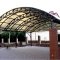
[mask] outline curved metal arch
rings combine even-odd
[[[25,24],[23,24],[21,23],[16,29],[19,29],[21,27],[21,24],[23,25],[23,28],[24,26],[27,26],[27,28],[33,24],[34,25],[33,23],[35,23],[36,24],[37,22],[35,19],[34,22],[32,22],[34,20],[28,19],[28,21],[24,21],[23,23]],[[29,23],[31,23],[30,25]],[[27,30],[25,29],[25,30]],[[35,22],[36,22],[36,23]],[[29,24],[29,25],[28,25]]]
[[[31,13],[31,16],[33,12],[34,13],[33,9],[35,8],[23,7],[19,7],[21,8],[16,8],[9,11],[3,14],[0,18],[0,20],[10,15],[13,15],[17,13],[22,12],[27,13],[25,14]],[[35,11],[35,13],[36,13],[36,12]]]
[[[20,24],[18,26],[15,30],[19,29],[20,26],[24,26],[22,27],[26,26],[28,26],[26,25],[32,21],[32,20],[29,19],[32,18],[31,19],[34,17],[29,17],[31,18],[26,19],[28,20],[24,21]]]
[[[40,23],[40,25],[42,24],[38,21],[33,19],[32,17],[33,20],[28,21],[27,23],[29,23],[29,22],[33,24],[30,25],[26,27],[28,28],[25,28],[25,31],[29,30],[28,31],[31,29],[37,24],[39,25]],[[47,23],[43,24],[45,23],[42,23],[43,25],[47,25],[45,24]],[[25,21],[24,23],[26,24]],[[19,26],[21,27],[21,25]],[[39,26],[41,27],[43,26]],[[36,27],[37,27],[37,26],[36,25]],[[23,28],[21,28],[21,29],[22,29]]]
[[[27,15],[25,16],[23,14],[23,16],[21,15],[19,18],[21,19],[17,21],[15,21],[16,19],[17,18],[18,18],[18,16],[15,18],[14,19],[10,18],[7,19],[12,19],[12,21],[6,26],[8,28],[11,24],[15,22],[15,23],[16,23],[22,19],[24,18],[26,17],[27,18],[30,16],[27,17]],[[7,20],[5,20],[1,25],[6,21]],[[22,18],[21,17],[21,16],[24,17]]]
[[[45,26],[48,30],[49,27],[51,27],[51,22],[58,23],[60,23],[60,20],[59,20],[47,13],[41,10],[35,8],[29,7],[19,7],[21,8],[16,8],[9,11],[4,14],[0,17],[0,24],[0,28],[4,30],[13,30],[21,31],[19,30],[23,31],[22,30],[25,31],[32,31],[30,32],[35,31],[39,31],[41,28],[43,30]],[[8,23],[5,22],[8,20],[10,19],[12,20]],[[18,24],[17,24],[19,21],[23,21],[22,23]],[[25,18],[29,18],[25,20],[25,21],[22,20]],[[1,26],[3,25],[4,26],[5,23],[7,25],[4,27]],[[16,24],[17,26],[18,27],[15,27],[15,30],[14,27]],[[23,29],[25,26],[26,24],[26,28],[23,30]],[[28,23],[32,23],[29,25],[27,25]],[[21,14],[17,15],[19,14],[17,13],[23,13]],[[28,19],[29,19],[31,20],[29,22]],[[29,16],[30,17],[32,18],[30,19]],[[2,21],[3,19],[3,22],[1,22]],[[34,18],[35,16],[35,20]],[[14,18],[14,16],[15,16],[15,17]],[[32,16],[34,17],[31,17]],[[4,20],[4,19],[5,19],[6,20]],[[35,22],[36,22],[36,23],[35,24]]]
[[[52,16],[45,12],[41,10],[35,8],[29,7],[19,7],[21,8],[16,8],[9,11],[4,14],[0,17],[1,18],[3,19],[4,18],[10,15],[13,15],[19,12],[23,12],[27,14],[34,13],[33,14],[35,16],[40,16],[41,18],[39,19],[44,18],[44,19],[47,18],[54,18]],[[15,11],[16,11],[16,12],[15,13]],[[28,11],[29,11],[29,12],[28,13]],[[9,13],[9,14],[8,15],[8,13]],[[42,17],[42,15],[43,15],[43,16]],[[0,20],[1,20],[2,19],[0,19]],[[31,15],[32,15],[32,14],[31,14]]]
[[[10,29],[18,22],[23,20],[21,19],[22,20],[14,21],[14,23],[13,25]],[[23,27],[25,23],[26,25],[27,21],[28,20],[24,21],[20,24],[18,25],[22,25],[23,23]],[[32,16],[28,17],[28,19],[31,18],[33,18],[33,16],[31,17]],[[10,25],[9,24],[7,28],[10,28],[8,27],[12,25]]]
[[[28,17],[31,15],[34,16],[32,12],[32,14],[30,13],[29,13],[27,14],[26,15],[26,16],[23,15],[25,14],[21,14],[24,16],[19,16],[22,17]],[[13,15],[16,15],[16,13],[11,15],[7,18],[11,19],[9,18]],[[27,15],[29,14],[31,14],[29,16]],[[2,16],[4,16],[3,14]],[[17,14],[17,16],[18,16],[18,15]]]

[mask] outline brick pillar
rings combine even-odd
[[[50,60],[57,60],[58,58],[58,40],[57,35],[58,37],[57,33],[57,29],[55,28],[51,28],[50,30],[49,28],[49,32],[50,42]]]

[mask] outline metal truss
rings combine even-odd
[[[52,22],[56,23],[56,27],[59,29],[60,29],[60,25],[58,24],[60,24],[60,20],[57,19],[48,13],[38,9],[30,7],[19,7],[21,8],[16,8],[9,11],[4,14],[0,17],[0,30],[4,30],[17,31],[21,31],[32,32],[36,32],[42,30],[47,30],[52,26],[51,23]]]

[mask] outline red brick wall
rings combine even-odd
[[[57,29],[56,29],[53,28],[49,30],[50,43],[50,60],[57,60],[58,58],[58,44],[57,33]]]
[[[58,47],[58,56],[59,60],[60,60],[60,47]]]

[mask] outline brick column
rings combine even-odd
[[[50,42],[50,60],[57,60],[58,58],[58,39],[57,35],[58,37],[57,33],[57,29],[55,28],[51,28],[50,30],[49,28],[49,32]]]

